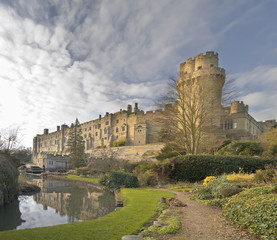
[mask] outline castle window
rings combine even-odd
[[[95,135],[96,137],[98,134],[98,132],[96,132]]]
[[[119,120],[116,120],[116,123],[119,123]]]
[[[101,127],[101,124],[98,124],[98,129],[102,128]]]
[[[238,123],[235,122],[234,124],[234,128],[237,128]]]
[[[116,133],[118,133],[118,128],[116,128]]]
[[[89,130],[91,130],[91,127],[89,127]]]
[[[104,134],[107,134],[107,129],[105,128],[104,130]]]
[[[122,131],[125,131],[125,126],[122,126]]]
[[[232,119],[230,120],[226,120],[225,123],[224,128],[227,129],[233,129],[233,120]]]
[[[210,67],[213,67],[215,65],[211,64]]]
[[[202,66],[198,66],[197,70],[198,68],[198,70],[202,68]]]
[[[110,124],[109,123],[109,121],[106,121],[106,125]]]

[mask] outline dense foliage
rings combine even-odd
[[[158,159],[156,160],[163,160],[167,159],[181,155],[185,155],[186,154],[184,149],[180,149],[177,144],[171,143],[167,143],[160,151],[156,158]]]
[[[261,156],[264,150],[260,143],[254,142],[233,142],[229,144],[228,144],[220,149],[214,154],[219,155],[231,155],[250,156]]]
[[[170,175],[171,179],[179,181],[198,181],[203,179],[208,176],[218,176],[225,173],[239,172],[241,168],[246,172],[254,172],[259,169],[264,169],[265,165],[276,163],[277,159],[270,159],[254,157],[228,156],[220,156],[198,155],[187,155],[178,157],[174,161],[174,167]]]
[[[261,138],[262,143],[265,149],[264,156],[277,156],[277,128],[275,127],[265,133]]]
[[[1,153],[0,151],[0,193],[2,196],[3,203],[7,203],[12,201],[17,198],[18,194],[18,175],[19,173],[9,154]],[[1,206],[1,201],[0,204]]]
[[[118,140],[113,142],[113,146],[116,147],[125,146],[126,144],[126,139],[120,139],[122,140]]]
[[[132,188],[136,188],[140,186],[139,183],[138,178],[134,175],[129,173],[119,172],[112,172],[103,176],[99,181],[99,183],[108,188],[113,190],[117,190],[121,188],[121,187]]]
[[[240,225],[240,226],[244,228],[248,228],[252,233],[261,234],[264,239],[277,239],[277,200],[276,187],[265,186],[263,187],[258,187],[246,190],[232,197],[224,204],[223,208],[223,212],[224,216]]]
[[[78,121],[76,118],[76,123],[71,125],[70,132],[69,130],[69,135],[67,143],[67,148],[69,159],[69,163],[71,163],[75,168],[82,167],[86,165],[85,158],[86,160],[85,149],[85,144],[82,135],[82,131],[80,127],[78,127]]]
[[[174,165],[172,162],[168,161],[159,162],[155,162],[143,161],[145,162],[140,162],[138,166],[135,168],[134,172],[138,177],[140,184],[144,186],[155,186],[155,185],[167,183],[169,181],[169,177],[171,173],[172,169]]]

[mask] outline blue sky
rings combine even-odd
[[[219,53],[219,65],[227,70],[228,77],[236,79],[236,84],[241,93],[240,99],[250,106],[250,113],[258,120],[277,119],[277,0],[257,0],[205,0],[161,0],[157,1],[141,0],[137,1],[121,0],[84,0],[68,1],[0,0],[0,130],[20,126],[24,146],[31,146],[33,137],[45,128],[54,131],[57,125],[70,124],[77,116],[82,123],[91,120],[106,112],[115,112],[129,104],[139,103],[139,107],[144,110],[155,110],[155,101],[164,90],[169,77],[179,70],[179,64],[189,58],[207,51],[215,51]]]

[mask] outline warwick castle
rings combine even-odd
[[[120,141],[125,143],[127,149],[135,151],[138,156],[140,149],[148,149],[156,148],[159,150],[163,145],[159,143],[159,133],[162,127],[161,122],[157,120],[166,114],[169,106],[158,110],[145,112],[138,107],[138,103],[134,103],[134,107],[128,105],[126,110],[121,110],[114,113],[107,113],[103,116],[99,115],[99,118],[78,125],[82,130],[83,138],[85,142],[85,153],[92,154],[102,148],[113,148],[113,144]],[[254,137],[261,134],[276,124],[276,120],[268,120],[264,122],[257,122],[248,112],[248,106],[241,101],[233,101],[229,107],[222,107],[222,89],[225,82],[225,70],[218,67],[218,53],[214,52],[208,52],[205,54],[199,54],[193,59],[189,58],[184,62],[180,64],[180,76],[177,83],[178,88],[183,84],[189,84],[196,79],[200,81],[206,81],[208,88],[208,92],[215,101],[213,103],[220,113],[216,115],[213,123],[217,128],[221,130],[222,135],[229,137],[235,136],[240,137]],[[65,167],[67,150],[67,142],[70,128],[66,124],[58,126],[56,131],[49,133],[49,129],[44,129],[43,134],[39,134],[33,138],[33,162],[42,167],[43,165],[48,169],[52,168]]]

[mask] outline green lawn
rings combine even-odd
[[[97,183],[99,182],[99,178],[88,178],[82,177],[75,175],[66,175],[65,177],[69,179],[75,180],[84,181],[90,182]]]
[[[173,197],[172,193],[165,191],[139,188],[137,189],[125,189],[121,190],[122,198],[124,201],[125,205],[122,209],[112,212],[105,216],[98,219],[55,226],[21,230],[17,230],[0,232],[0,239],[12,239],[29,240],[34,239],[38,240],[42,239],[49,240],[62,239],[66,240],[70,239],[79,240],[77,239],[104,240],[122,239],[121,236],[135,233],[156,214],[156,207],[161,197]]]

